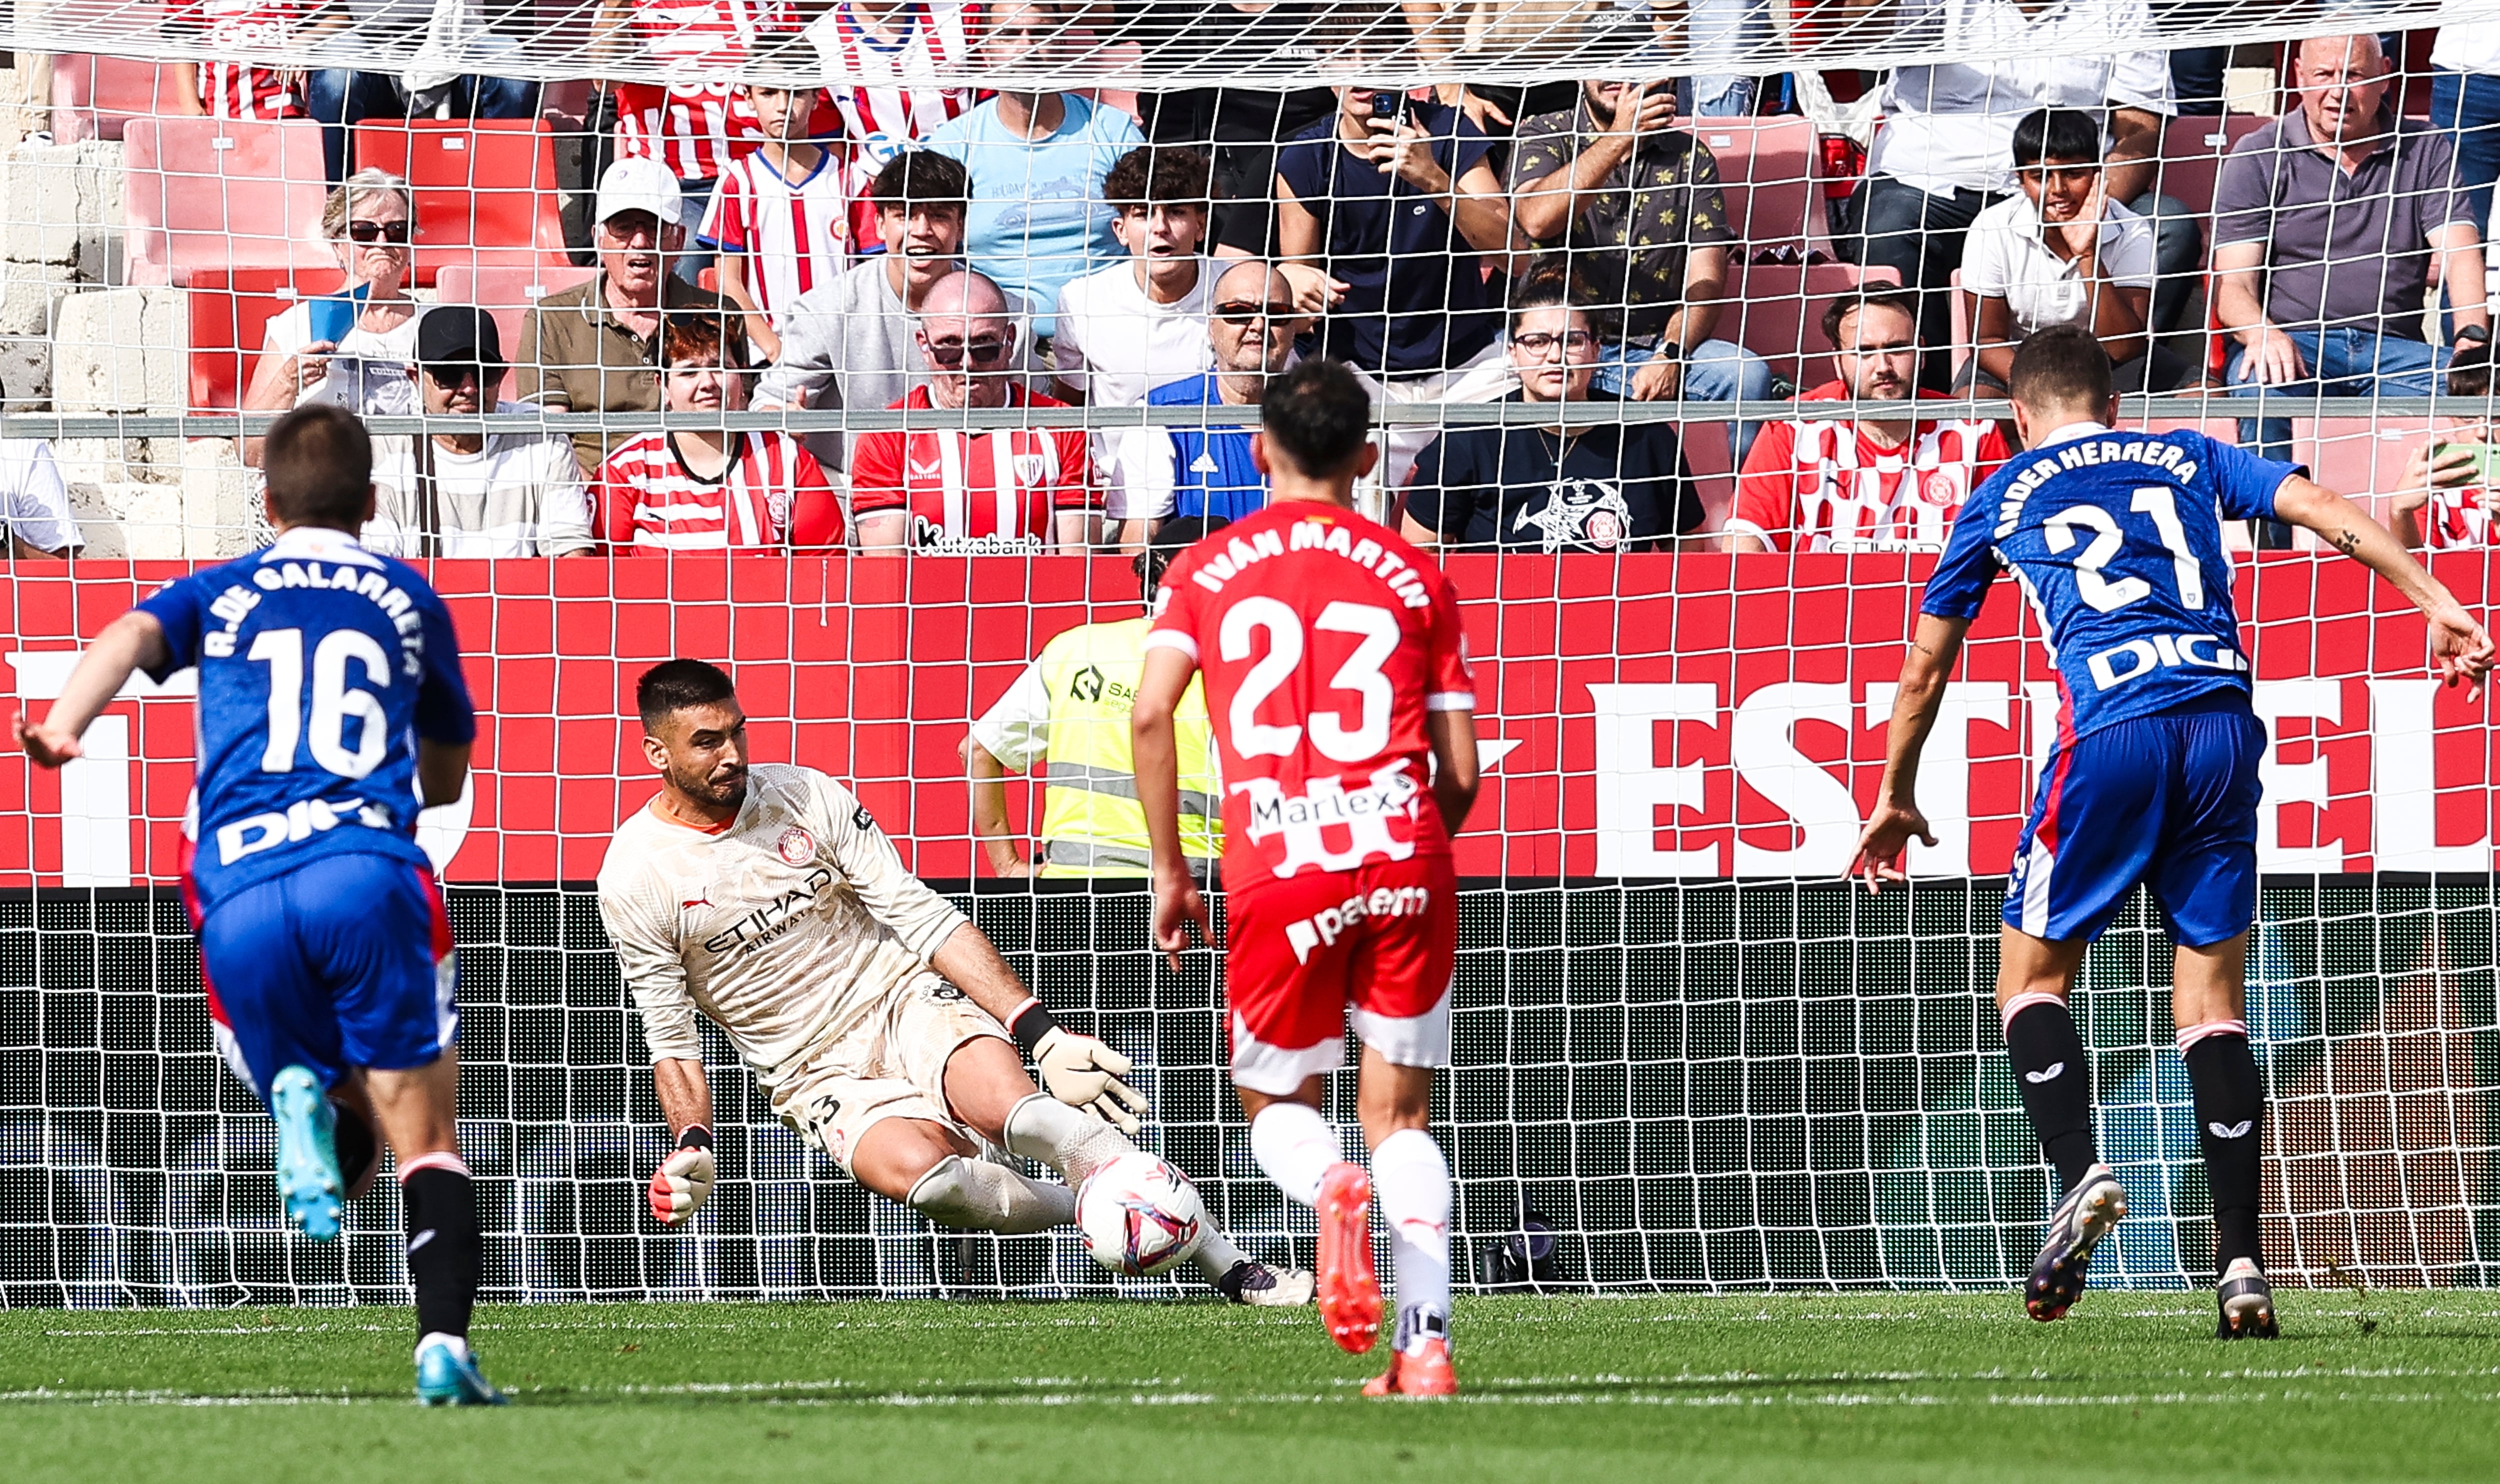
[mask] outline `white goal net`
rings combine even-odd
[[[1310,1221],[1259,1177],[1227,1081],[1220,964],[1153,962],[1134,882],[1001,878],[998,857],[1043,855],[1041,770],[1011,773],[993,827],[958,746],[1054,634],[1138,612],[1128,552],[1161,522],[1239,513],[1226,465],[1268,349],[1352,358],[1376,386],[1387,471],[1363,498],[1445,545],[1479,662],[1488,784],[1464,841],[1456,1060],[1433,1111],[1458,1179],[1461,1282],[1586,1291],[2009,1286],[2027,1270],[2052,1196],[1989,1002],[2004,872],[2056,720],[2056,674],[2009,593],[1980,627],[1926,763],[1941,841],[1879,898],[1838,880],[1880,770],[1891,688],[1927,559],[2000,435],[1988,375],[2059,298],[2041,136],[2113,259],[2086,282],[2136,425],[2193,429],[2300,462],[2431,546],[2442,578],[2480,605],[2489,571],[2481,484],[2414,498],[2418,448],[2495,443],[2468,326],[2488,320],[2480,241],[2500,158],[2500,6],[2175,4],[1418,4],[249,5],[23,0],[9,16],[0,218],[0,670],[14,709],[56,696],[80,644],[160,579],[263,539],[252,435],[301,395],[349,402],[395,452],[378,541],[427,560],[460,628],[483,730],[472,798],[426,823],[462,952],[462,1141],[481,1184],[491,1299],[1107,1293],[1073,1237],[957,1238],[860,1189],[773,1118],[722,1040],[710,1046],[723,1181],[688,1232],[658,1229],[641,1197],[667,1138],[590,884],[611,829],[651,791],[628,714],[634,677],[677,653],[732,668],[766,758],[814,764],[852,784],[922,874],[961,900],[1060,1016],[1135,1056],[1157,1110],[1149,1135],[1254,1255],[1310,1259]],[[2492,725],[2424,670],[2418,623],[2346,564],[2253,528],[2237,589],[2269,740],[2249,1016],[2269,1084],[2266,1240],[2278,1282],[2482,1286],[2500,1272],[2500,1007],[2495,1009]],[[61,775],[0,760],[0,1304],[399,1303],[406,1293],[397,1196],[383,1180],[330,1247],[283,1231],[268,1119],[217,1059],[179,884],[192,699],[184,678],[125,693]],[[2133,1201],[2095,1282],[2175,1288],[2211,1274],[2212,1228],[2156,919],[2139,902],[2092,952],[2077,1001],[2110,1158]],[[2283,248],[2311,226],[2265,167],[2321,85],[2385,100],[2392,230],[2327,266],[2383,272],[2378,365],[2336,375],[2337,328],[2295,325],[2308,374],[2256,392],[2249,366]],[[805,446],[737,507],[683,521],[666,468],[610,457],[660,431],[731,451]],[[444,405],[411,359],[422,314],[483,309],[510,368],[500,411]],[[640,158],[675,185],[685,235],[602,214],[601,178]],[[956,258],[1001,287],[1003,308],[944,318],[916,296]],[[1842,449],[1921,381],[1933,390],[1900,453]],[[1611,170],[1571,173],[1651,83],[1665,97]],[[1909,360],[1891,385],[1863,374],[1874,313],[1897,316]],[[2028,115],[2040,99],[2086,115],[2088,160]],[[757,92],[815,99],[807,128],[773,137]],[[2351,34],[2341,78],[2303,72],[2302,38]],[[443,460],[510,460],[456,500]],[[2021,252],[1985,211],[2034,201]],[[1511,466],[1560,423],[1581,452]],[[1561,265],[1563,303],[1507,307]],[[1559,363],[1560,411],[1522,387]],[[1292,264],[1236,278],[1227,255]]]

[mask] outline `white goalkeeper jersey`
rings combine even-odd
[[[735,821],[713,833],[665,820],[645,805],[616,829],[597,881],[602,918],[639,1012],[653,1060],[703,1057],[697,1011],[719,1022],[778,1111],[793,1079],[856,1035],[873,1041],[880,1007],[918,978],[966,916],[905,868],[895,848],[868,810],[843,787],[816,769],[759,763],[749,769],[747,797]]]

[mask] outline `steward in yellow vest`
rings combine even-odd
[[[974,722],[962,749],[973,780],[972,825],[994,871],[1003,878],[1144,877],[1149,873],[1150,854],[1143,812],[1135,794],[1130,718],[1151,617],[1083,625],[1051,638],[997,703]],[[1177,713],[1183,851],[1201,879],[1222,850],[1221,800],[1217,762],[1202,690],[1194,681]],[[1029,767],[1044,762],[1040,847],[1035,858],[1025,859],[1007,821],[1004,773]],[[1170,558],[1201,534],[1195,520],[1170,523],[1135,564],[1149,605]]]

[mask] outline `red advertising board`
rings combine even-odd
[[[1134,577],[1113,559],[686,559],[438,564],[432,571],[459,625],[482,724],[472,800],[429,817],[427,839],[452,881],[587,881],[617,821],[653,791],[630,716],[634,677],[654,661],[683,653],[726,663],[738,677],[762,758],[794,758],[850,780],[925,876],[960,879],[975,871],[959,741],[1046,638],[1073,624],[1135,613]],[[1448,565],[1467,603],[1489,782],[1459,851],[1463,874],[1518,878],[1826,876],[1841,870],[1880,772],[1886,721],[1925,558],[1694,554],[1621,559],[1458,557]],[[2336,558],[2285,553],[2244,562],[2235,590],[2271,739],[2260,826],[2264,867],[2296,873],[2492,869],[2493,737],[2488,709],[2430,678],[2419,619],[2359,567]],[[174,878],[193,744],[187,677],[157,687],[138,680],[90,733],[89,758],[59,776],[0,760],[0,887],[141,885]],[[2056,676],[2010,582],[1977,627],[1928,756],[1921,792],[1941,838],[1911,860],[1925,875],[2004,872],[2056,713]],[[79,646],[177,565],[21,565],[0,580],[0,651],[15,710],[56,694]],[[2472,605],[2486,589],[2483,558],[2442,557],[2437,571]]]

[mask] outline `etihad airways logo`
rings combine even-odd
[[[820,903],[833,886],[833,873],[820,864],[809,869],[800,883],[705,941],[705,951],[715,953],[751,952],[781,937],[798,919]]]

